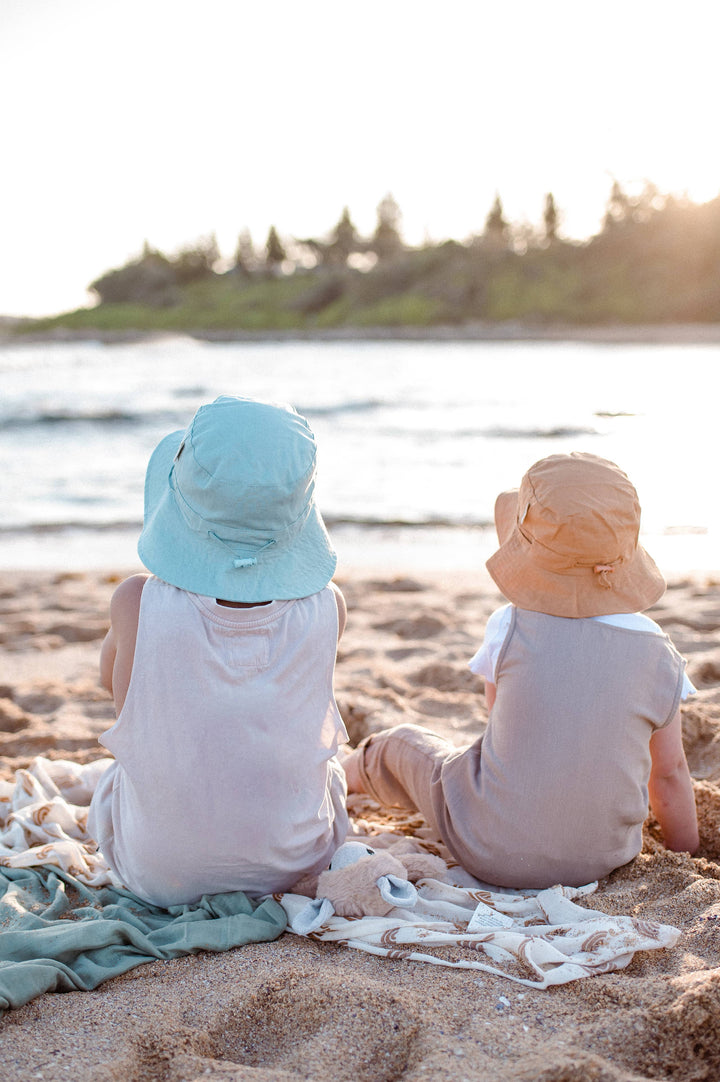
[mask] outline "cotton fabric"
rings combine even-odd
[[[513,604],[509,603],[495,610],[489,617],[481,647],[471,659],[468,664],[471,671],[494,684],[497,678],[496,670],[498,658],[507,635],[512,625]],[[630,630],[643,631],[662,636],[666,635],[657,623],[644,613],[620,613],[584,618]],[[684,671],[681,701],[684,701],[697,690]]]
[[[415,806],[430,820],[458,862],[480,880],[503,886],[545,888],[557,883],[576,886],[601,877],[638,855],[642,844],[642,825],[648,809],[647,785],[651,766],[649,742],[653,732],[671,721],[679,707],[685,663],[666,637],[591,620],[572,620],[513,608],[512,622],[497,665],[497,696],[485,734],[467,749],[454,749],[423,729],[405,726],[369,737],[363,748],[359,767],[367,793],[387,806]]]
[[[16,770],[14,781],[0,780],[0,1009],[17,1008],[45,992],[88,990],[143,963],[203,951],[223,951],[246,944],[274,940],[283,933],[287,915],[271,897],[257,904],[241,891],[202,897],[196,904],[157,908],[122,887],[87,832],[88,804],[109,760],[100,760],[87,764],[36,757],[26,769]]]
[[[192,592],[232,601],[249,602],[301,598],[322,590],[332,578],[337,560],[314,497],[317,452],[315,438],[307,422],[292,407],[231,396],[223,396],[199,408],[186,431],[177,431],[164,438],[153,452],[146,471],[143,527],[137,550],[144,565],[162,580]]]
[[[559,886],[538,892],[524,891],[498,893],[481,884],[456,886],[457,879],[470,879],[459,869],[450,869],[446,881],[425,878],[418,885],[418,898],[411,909],[396,908],[388,915],[345,919],[326,909],[311,933],[313,939],[340,944],[397,961],[405,960],[493,974],[534,989],[544,989],[626,968],[637,951],[674,947],[680,937],[680,929],[623,915],[614,916],[576,904],[574,900],[592,894],[597,888],[597,882],[577,888]],[[307,898],[284,894],[279,899],[288,916],[289,930],[303,936],[308,906]],[[478,908],[510,919],[501,927],[494,921],[473,928],[473,918]]]
[[[395,908],[385,919],[367,916],[350,921],[336,916],[329,905],[311,930],[302,931],[310,899],[290,893],[255,904],[239,892],[204,897],[195,905],[155,908],[116,884],[112,872],[86,831],[87,806],[105,762],[84,765],[38,757],[16,775],[14,782],[0,781],[0,1009],[18,1007],[47,991],[88,990],[145,962],[201,951],[223,951],[246,943],[271,941],[287,930],[394,959],[403,959],[490,972],[542,989],[627,966],[635,951],[673,947],[680,935],[678,929],[625,916],[611,916],[572,903],[592,893],[597,884],[540,892],[490,890],[459,867],[449,867],[439,878],[421,880],[412,909]],[[366,838],[367,843],[390,850],[426,852],[420,840],[389,834]],[[503,927],[489,925],[487,912],[501,919]],[[471,957],[456,959],[464,947]]]
[[[101,779],[92,802],[88,828],[120,880],[138,895],[159,906],[193,902],[204,894],[240,890],[256,895],[286,889],[302,875],[323,869],[347,833],[344,774],[334,755],[347,736],[332,691],[338,628],[337,604],[330,587],[307,598],[245,609],[229,607],[150,578],[143,589],[134,662],[126,700],[117,722],[100,739],[116,759]]]
[[[519,489],[501,493],[495,504],[495,520],[500,546],[485,565],[504,596],[520,607],[557,616],[579,618],[618,612],[637,612],[647,609],[663,595],[666,584],[657,566],[639,542],[641,510],[636,490],[625,473],[614,463],[587,452],[551,455],[534,464],[523,477]]]

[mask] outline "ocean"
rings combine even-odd
[[[319,444],[318,501],[343,563],[383,570],[480,567],[494,547],[493,504],[499,490],[517,485],[526,468],[547,453],[586,450],[616,461],[637,485],[643,509],[643,542],[666,572],[720,569],[720,518],[716,479],[718,456],[717,345],[604,344],[573,341],[283,341],[212,343],[177,337],[114,345],[93,342],[0,345],[1,568],[130,568],[137,564],[135,545],[141,524],[144,469],[151,450],[166,433],[187,426],[197,406],[221,394],[235,394],[291,403],[310,420]]]

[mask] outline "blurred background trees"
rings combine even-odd
[[[233,258],[223,261],[215,235],[211,233],[167,256],[146,242],[140,256],[96,279],[91,285],[102,306],[140,305],[159,314],[145,318],[148,325],[190,326],[194,323],[232,327],[308,327],[459,324],[477,321],[519,320],[529,324],[552,321],[570,323],[720,321],[720,196],[702,205],[681,196],[664,194],[650,181],[630,189],[613,179],[597,233],[581,243],[562,236],[563,212],[551,191],[545,194],[538,223],[509,220],[498,192],[485,217],[483,232],[463,244],[454,239],[410,248],[402,238],[400,206],[390,192],[379,201],[373,233],[362,237],[347,205],[325,236],[301,239],[282,236],[273,224],[262,249],[257,251],[247,228],[239,232]]]

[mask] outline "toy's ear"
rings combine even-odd
[[[383,851],[363,858],[343,868],[327,870],[321,873],[318,881],[317,896],[329,899],[338,915],[345,917],[359,917],[367,915],[384,916],[393,908],[393,904],[383,899],[377,885],[377,880],[383,875],[393,875],[404,879],[404,870],[402,864],[388,853]]]
[[[346,867],[366,857],[375,855],[376,850],[362,842],[346,842],[337,849],[329,866],[331,870],[335,871]]]

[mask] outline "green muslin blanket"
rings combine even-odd
[[[288,923],[284,909],[270,897],[256,905],[241,891],[203,897],[198,903],[163,909],[153,906],[113,882],[109,870],[84,833],[89,769],[75,764],[36,759],[28,771],[17,771],[16,783],[0,784],[0,947],[0,1009],[19,1007],[47,991],[88,990],[145,962],[176,957],[202,951],[224,951],[247,943],[271,941],[279,937]],[[62,799],[62,786],[69,785],[77,805]]]

